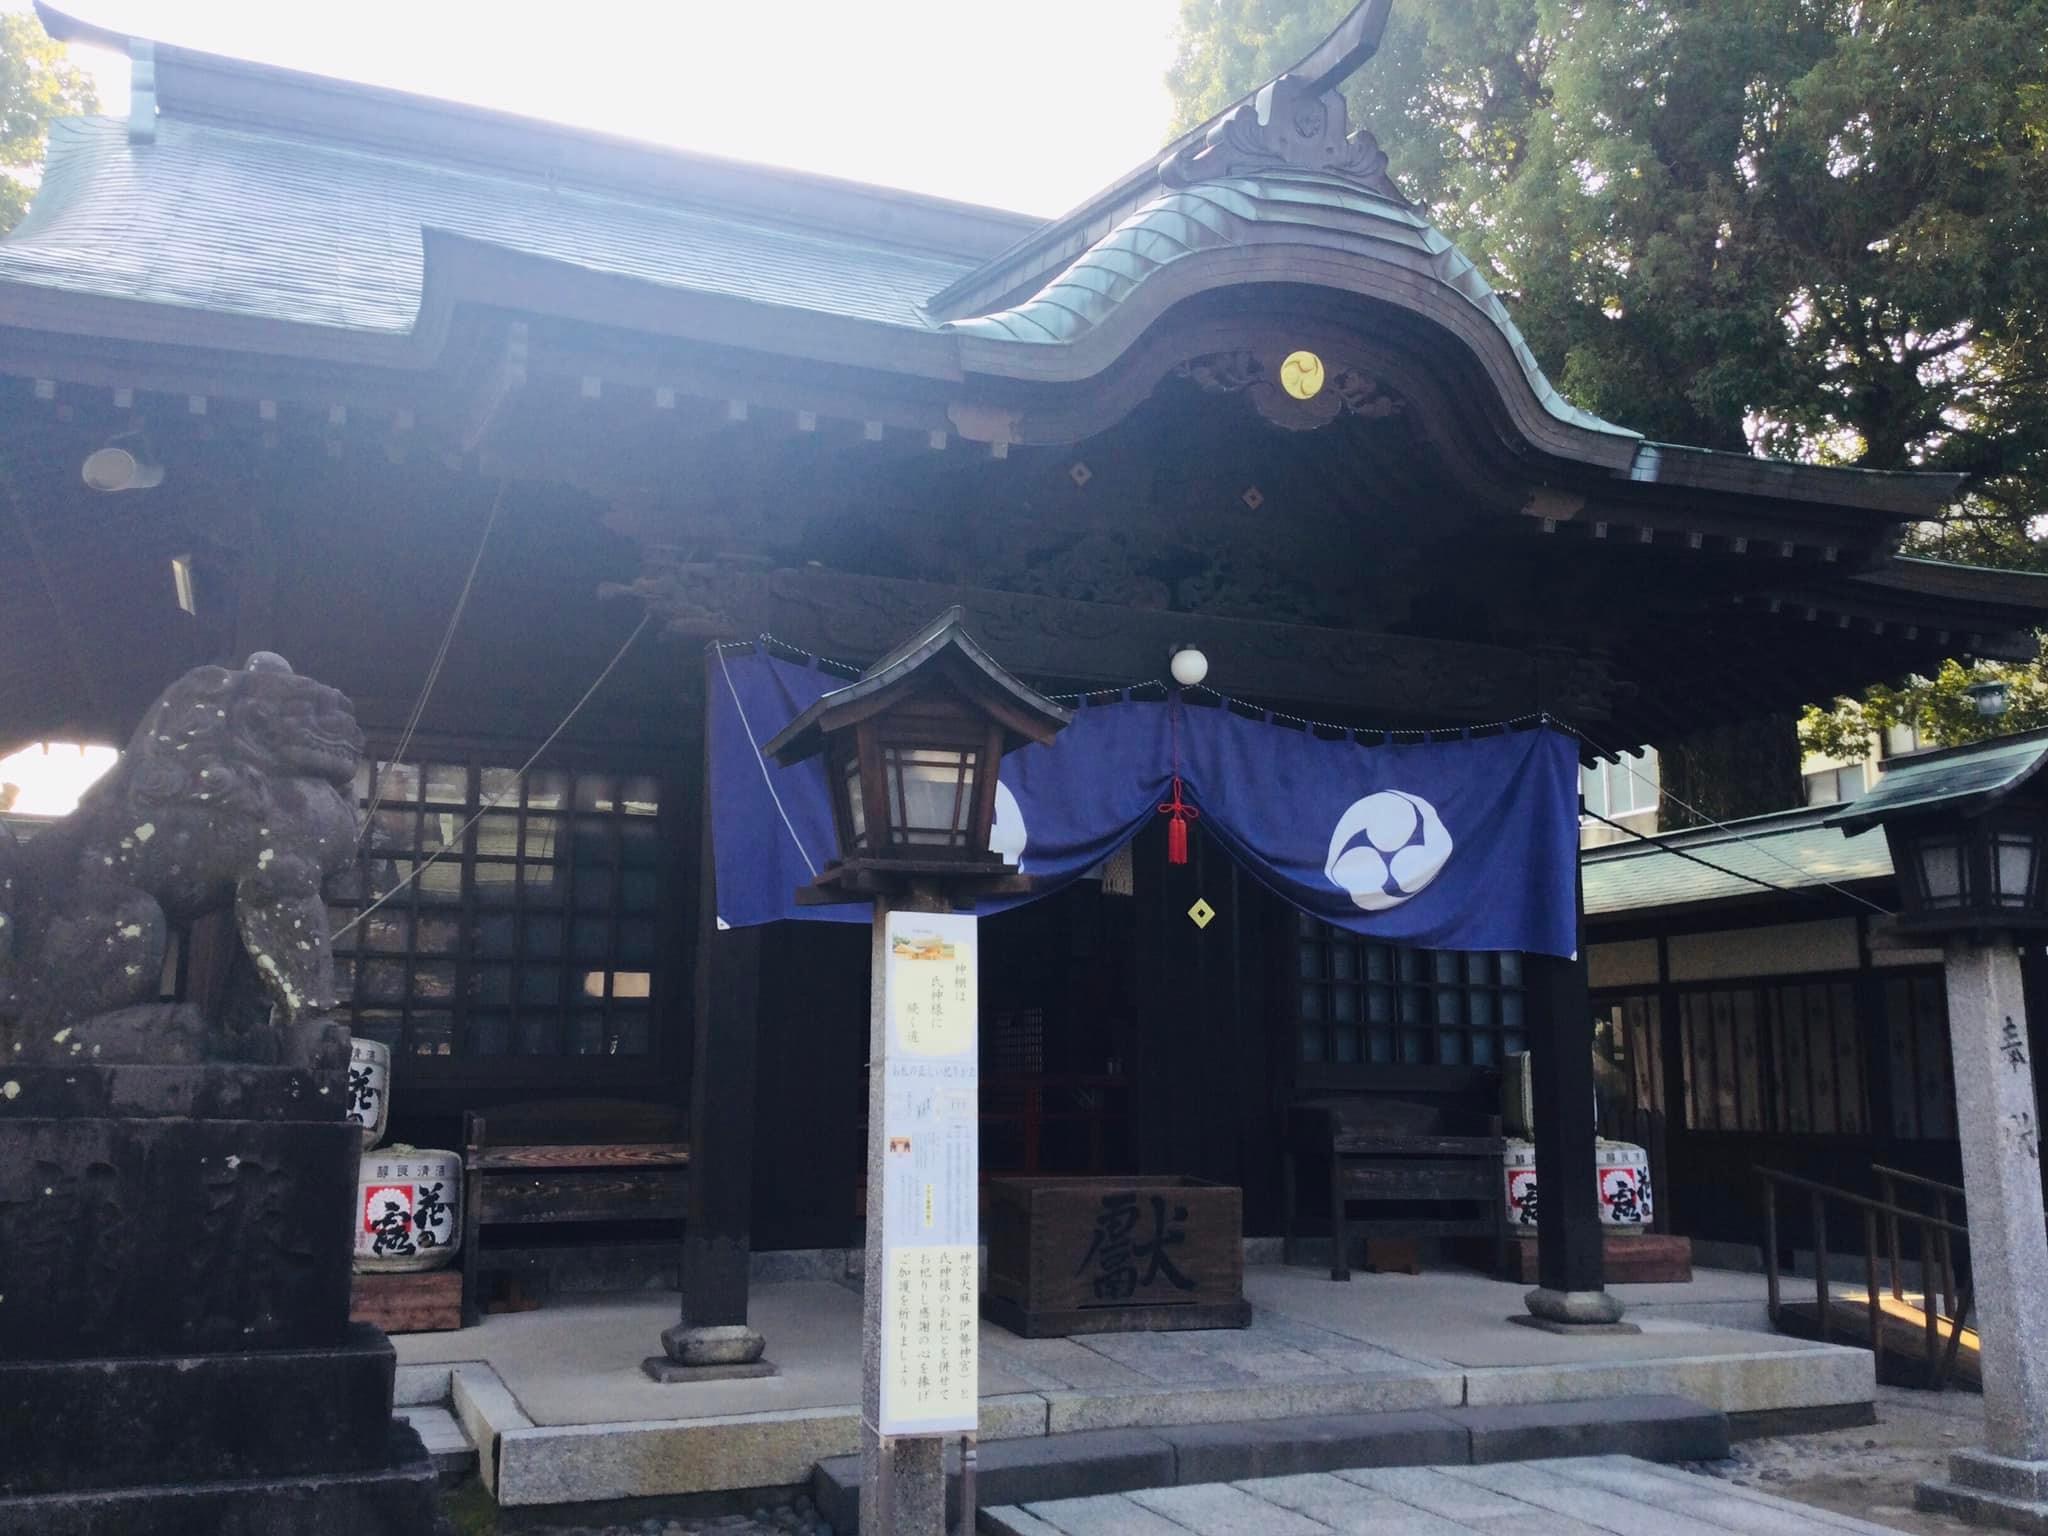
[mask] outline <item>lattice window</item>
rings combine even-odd
[[[1868,1071],[1852,981],[1839,979],[1767,983],[1686,991],[1679,998],[1686,1123],[1695,1130],[1862,1136],[1869,1128]]]
[[[1297,914],[1296,1004],[1299,1060],[1310,1063],[1388,1063],[1496,1067],[1506,1053],[1526,1049],[1521,955],[1513,953],[1434,951],[1402,948],[1363,939],[1304,914]]]
[[[1954,1139],[1958,1137],[1944,979],[1938,970],[1919,974],[1886,976],[1883,987],[1893,1135],[1902,1139]]]
[[[384,1041],[398,1053],[427,1056],[647,1055],[651,1050],[652,1010],[659,980],[656,927],[659,890],[661,785],[653,777],[538,770],[525,775],[480,760],[379,764],[377,811],[360,870],[329,885],[330,916],[337,932],[373,899],[417,872],[418,877],[337,942],[338,981],[354,1032]],[[371,771],[365,764],[355,783],[358,805],[369,808]]]

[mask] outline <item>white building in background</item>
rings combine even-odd
[[[1581,767],[1581,795],[1585,814],[1581,818],[1581,848],[1590,848],[1630,839],[1629,831],[1650,835],[1657,831],[1661,775],[1657,749],[1649,746],[1621,754],[1616,762],[1601,761]],[[1630,830],[1624,831],[1596,819],[1604,816]]]
[[[1917,725],[1894,725],[1868,734],[1865,753],[1853,758],[1839,758],[1813,752],[1802,757],[1803,799],[1807,806],[1834,804],[1854,799],[1873,786],[1884,771],[1887,761],[1934,745],[1924,739]]]

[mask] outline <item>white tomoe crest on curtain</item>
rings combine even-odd
[[[989,844],[990,849],[1021,870],[1028,839],[1028,831],[1022,809],[1010,787],[999,780],[997,784],[994,815]]]
[[[1440,873],[1453,850],[1453,841],[1433,805],[1420,797],[1397,789],[1371,793],[1353,802],[1337,822],[1330,839],[1325,876],[1363,911],[1378,911],[1398,906],[1423,890]]]

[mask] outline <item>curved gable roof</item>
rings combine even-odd
[[[1634,441],[1642,436],[1572,406],[1549,382],[1505,307],[1475,267],[1450,240],[1407,206],[1338,177],[1278,171],[1169,188],[1116,226],[1069,266],[1021,302],[990,314],[947,321],[947,328],[963,335],[1040,345],[1073,344],[1105,322],[1147,280],[1178,263],[1213,266],[1218,284],[1230,280],[1229,264],[1212,258],[1232,250],[1291,245],[1353,258],[1355,269],[1347,275],[1316,273],[1332,283],[1442,320],[1441,309],[1415,290],[1415,278],[1434,284],[1483,319],[1544,411],[1566,426]]]

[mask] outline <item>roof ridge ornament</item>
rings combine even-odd
[[[1347,105],[1340,89],[1292,71],[1277,78],[1215,122],[1199,146],[1187,145],[1166,157],[1159,165],[1159,176],[1168,187],[1179,188],[1201,181],[1273,170],[1294,170],[1337,176],[1407,207],[1407,201],[1387,173],[1388,159],[1370,130],[1349,131]]]
[[[157,138],[157,108],[155,43],[139,38],[128,41],[131,69],[130,108],[127,137],[134,143],[152,143]]]

